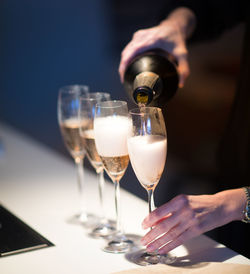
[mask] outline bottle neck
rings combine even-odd
[[[142,72],[137,75],[134,81],[133,86],[133,91],[134,89],[133,95],[134,99],[137,104],[141,104],[148,105],[152,100],[160,95],[162,88],[162,82],[158,74],[157,74],[153,72],[145,71],[147,72]]]
[[[140,105],[144,105],[145,106],[149,104],[153,99],[153,90],[150,88],[146,86],[140,86],[135,89],[133,93],[133,97],[136,103],[136,104]]]

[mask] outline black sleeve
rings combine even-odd
[[[246,12],[246,8],[250,1],[248,0],[225,0],[212,0],[208,1],[196,0],[177,0],[168,2],[167,13],[168,14],[176,8],[182,6],[190,8],[195,13],[197,20],[197,25],[191,39],[194,40],[204,40],[216,38],[222,34],[226,29],[229,29],[235,26],[241,22],[244,22],[247,15]]]

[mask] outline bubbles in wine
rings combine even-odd
[[[95,141],[94,134],[94,130],[92,129],[88,129],[90,130],[85,130],[81,135],[83,139],[84,137],[86,152],[87,152],[87,156],[90,162],[97,172],[102,169],[102,162],[100,157],[98,153],[97,153]]]
[[[74,158],[78,157],[83,158],[85,153],[85,144],[83,139],[81,138],[80,133],[80,128],[84,130],[85,129],[87,128],[89,124],[89,120],[85,119],[80,120],[76,118],[70,118],[60,122],[60,127],[63,138],[66,146],[73,158]]]

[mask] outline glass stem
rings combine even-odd
[[[80,211],[81,216],[81,220],[83,218],[87,218],[86,209],[86,203],[84,195],[84,184],[83,186],[84,178],[84,172],[83,163],[84,159],[78,158],[76,158],[75,161],[77,169],[77,181],[79,193],[80,203],[80,207],[81,213]]]
[[[106,220],[106,216],[104,207],[103,196],[105,184],[104,175],[104,169],[100,169],[102,170],[98,173],[99,181],[98,187],[99,193],[99,198],[101,214],[101,218],[102,222],[105,222]]]
[[[121,222],[120,201],[120,185],[118,180],[116,180],[114,181],[115,187],[115,202],[116,218],[116,229],[118,234],[122,234],[122,226]]]
[[[149,213],[150,213],[155,209],[154,200],[154,194],[153,196],[154,190],[152,189],[148,189],[150,190],[147,190],[148,195],[148,199]],[[144,253],[147,255],[145,256],[151,256],[149,257],[154,258],[158,256],[157,253],[157,251],[152,251],[154,252],[148,252]],[[152,227],[150,227],[150,230],[152,230]]]
[[[148,199],[149,213],[150,213],[155,209],[154,200],[153,194],[154,190],[152,189],[148,189],[147,191],[148,195]],[[150,231],[152,228],[151,226]]]

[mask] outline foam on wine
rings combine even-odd
[[[167,141],[165,136],[155,135],[147,135],[143,136],[136,136],[128,138],[128,148],[130,160],[134,171],[140,183],[146,188],[150,188],[154,186],[155,187],[159,181],[163,171],[165,165],[167,150]]]
[[[117,115],[119,116],[112,116],[95,118],[94,123],[94,132],[97,150],[100,156],[109,157],[121,156],[128,155],[127,142],[127,136],[130,131],[132,126],[131,121],[128,117]]]

